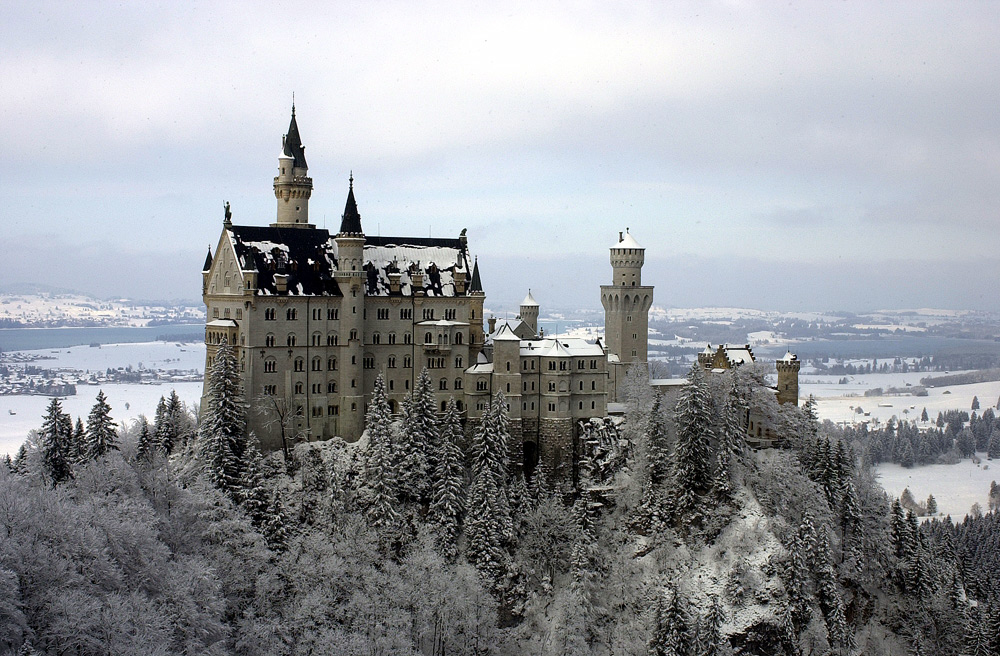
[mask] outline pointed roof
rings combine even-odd
[[[631,235],[627,228],[625,233],[620,233],[620,240],[611,248],[618,249],[644,249]]]
[[[475,258],[473,271],[471,281],[469,288],[469,293],[483,293],[483,291],[478,264],[478,257]]]
[[[203,271],[210,271],[213,261],[211,249],[209,245],[208,251],[203,269]]]
[[[304,153],[304,147],[302,144],[296,120],[294,103],[293,103],[290,123],[287,134],[283,138],[283,144],[282,151],[284,155],[294,158],[294,167],[308,169]]]
[[[539,305],[533,297],[529,288],[527,295],[521,303],[521,307],[528,306],[538,307]]]
[[[353,174],[350,175],[349,182],[349,192],[345,207],[345,211],[342,217],[342,222],[340,227],[339,234],[363,234],[363,230],[361,224],[361,218],[357,206],[353,190]]]

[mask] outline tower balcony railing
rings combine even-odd
[[[311,185],[312,181],[311,177],[305,176],[292,176],[290,182],[295,183],[303,183]],[[274,183],[278,185],[280,176],[274,176]],[[284,183],[289,181],[288,179],[280,181]]]

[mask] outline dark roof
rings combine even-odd
[[[483,290],[480,275],[478,264],[478,258],[475,259],[471,282],[469,288],[469,292],[472,293],[478,292],[482,294]]]
[[[349,192],[339,232],[341,234],[363,234],[363,230],[361,224],[361,218],[357,206],[353,190],[353,175],[350,176],[349,183]]]
[[[203,271],[209,271],[211,268],[213,260],[210,245],[208,251],[203,269]]]
[[[288,276],[287,293],[291,295],[314,295],[341,296],[340,288],[333,278],[336,267],[334,256],[327,245],[330,235],[326,229],[311,229],[249,226],[233,226],[228,229],[232,236],[235,249],[243,270],[258,270],[257,283],[260,293],[274,295],[278,293],[274,283],[274,274],[282,269]]]
[[[304,146],[302,145],[296,121],[294,103],[292,109],[292,113],[288,132],[283,139],[283,153],[294,158],[293,167],[306,169],[308,168],[304,153]]]
[[[231,226],[227,228],[243,271],[258,271],[257,281],[259,293],[265,295],[279,294],[274,283],[274,273],[288,274],[287,294],[296,295],[342,296],[334,277],[337,270],[337,245],[327,229],[316,229],[244,226]],[[415,276],[421,275],[420,291],[429,296],[456,296],[455,275],[460,272],[468,276],[468,248],[465,239],[386,237],[365,237],[364,268],[367,276],[365,294],[369,296],[408,295],[414,294],[413,283]],[[391,274],[399,274],[399,289],[392,291]]]

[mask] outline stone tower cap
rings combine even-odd
[[[523,307],[526,306],[531,306],[538,307],[539,305],[533,297],[531,293],[530,288],[527,294],[523,301],[519,304]]]
[[[620,237],[619,242],[612,246],[613,249],[644,249],[631,235],[627,229],[625,233],[619,233]]]

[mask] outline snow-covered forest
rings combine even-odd
[[[162,399],[152,420],[117,427],[102,394],[87,419],[74,421],[53,399],[39,429],[0,471],[0,653],[21,654],[635,654],[707,656],[729,654],[999,654],[996,572],[1000,523],[992,512],[955,526],[949,519],[919,523],[915,514],[881,491],[871,468],[873,444],[885,443],[819,423],[811,406],[779,407],[753,366],[711,378],[695,367],[675,407],[664,406],[637,372],[630,375],[626,418],[586,424],[576,471],[538,469],[525,478],[518,446],[511,441],[504,397],[496,396],[482,423],[466,434],[454,405],[437,414],[425,373],[399,417],[391,414],[381,381],[375,385],[362,441],[298,444],[287,453],[261,454],[243,430],[247,409],[230,349],[222,347],[209,374],[211,391],[199,425],[176,396]],[[744,446],[741,419],[749,403],[761,409],[786,443],[782,449],[754,452]]]

